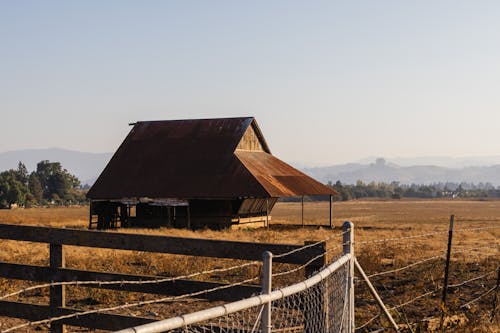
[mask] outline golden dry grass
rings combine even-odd
[[[455,229],[480,228],[500,225],[500,201],[431,200],[355,201],[334,203],[334,231],[328,228],[328,203],[305,203],[305,228],[300,227],[301,206],[297,203],[280,203],[273,209],[272,228],[229,230],[220,231],[204,230],[194,231],[164,228],[158,229],[123,229],[119,232],[144,233],[188,237],[263,242],[302,244],[306,241],[321,240],[339,233],[343,221],[349,220],[355,223],[356,251],[359,260],[368,274],[400,267],[428,257],[443,253],[446,249],[447,231],[450,213],[456,215]],[[226,267],[234,265],[239,261],[192,257],[73,247],[66,247],[67,267],[126,273],[171,276],[187,274],[214,267]],[[498,244],[499,229],[456,232],[454,238],[454,251],[468,250],[453,256],[451,282],[456,283],[495,269],[498,265]],[[438,259],[401,272],[374,278],[374,283],[389,306],[397,305],[441,284],[444,263]],[[0,223],[7,223],[76,228],[86,228],[88,219],[88,207],[0,210]],[[491,324],[478,320],[487,312],[479,309],[490,307],[491,297],[478,302],[479,306],[464,312],[457,307],[494,283],[494,275],[460,289],[450,297],[452,310],[467,318],[469,324],[460,330],[495,332],[498,322]],[[68,288],[68,305],[83,309],[153,298],[155,295],[146,295],[97,290],[89,288]],[[48,245],[1,240],[0,261],[44,265],[48,264]],[[416,322],[426,317],[435,317],[439,312],[438,293],[405,308],[397,316],[398,322]],[[178,302],[175,307],[153,306],[146,309],[134,309],[126,313],[140,315],[155,312],[162,317],[208,307],[207,302]],[[357,322],[361,323],[378,312],[364,285],[360,283],[357,288]],[[259,274],[259,268],[252,267],[230,273],[199,277],[200,279],[224,282],[233,282]],[[0,279],[0,296],[23,286],[35,284],[25,282]],[[43,303],[47,301],[48,290],[18,296],[15,300]],[[361,243],[382,239],[403,237],[437,231],[443,233],[422,238],[366,244]],[[282,285],[302,279],[303,271],[275,280],[276,285]],[[0,318],[0,329],[22,321],[12,319]],[[342,243],[340,237],[333,237],[328,243],[330,249]],[[275,270],[286,270],[293,266],[276,265]],[[383,324],[376,321],[373,327]]]

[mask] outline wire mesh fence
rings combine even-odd
[[[173,329],[163,330],[168,324],[162,327],[158,324],[141,327],[137,327],[132,330],[125,330],[121,332],[156,332],[162,331],[176,333],[206,333],[210,332],[231,333],[268,332],[349,332],[349,321],[350,301],[348,295],[348,273],[350,256],[344,256],[339,260],[307,280],[298,284],[274,291],[265,298],[261,297],[261,302],[258,301],[259,297],[252,299],[257,304],[251,305],[252,301],[248,302],[248,306],[242,305],[245,300],[188,315],[179,320],[178,327]],[[269,331],[265,325],[263,319],[265,304],[259,304],[271,298],[271,317]],[[234,312],[217,315],[219,311],[232,311],[235,307],[240,309]],[[207,315],[216,316],[215,318],[204,320],[195,320]],[[182,325],[181,321],[196,321],[191,324]],[[170,321],[174,326],[176,318],[171,318]]]

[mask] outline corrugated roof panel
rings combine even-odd
[[[273,156],[264,152],[235,151],[235,154],[250,172],[264,187],[271,197],[280,197],[310,195],[333,195],[337,193],[330,188],[324,185]]]

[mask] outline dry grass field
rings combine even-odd
[[[306,241],[316,241],[331,237],[327,247],[332,249],[331,258],[338,254],[341,242],[340,227],[345,219],[355,223],[356,254],[368,275],[400,268],[427,258],[445,254],[447,243],[447,232],[450,214],[454,214],[456,218],[450,274],[450,284],[456,284],[489,273],[486,277],[450,289],[448,317],[461,323],[454,325],[448,331],[463,332],[498,332],[498,317],[493,323],[489,321],[494,293],[485,296],[466,308],[460,307],[495,285],[496,276],[493,271],[499,266],[499,243],[500,229],[483,229],[500,225],[500,201],[431,200],[367,201],[334,202],[334,230],[328,228],[328,203],[305,203],[305,228],[300,227],[301,208],[299,203],[280,203],[273,209],[271,228],[228,230],[221,231],[203,230],[194,231],[164,228],[160,229],[123,229],[119,232],[144,233],[187,237],[264,242],[302,244]],[[397,322],[407,326],[409,331],[433,331],[440,309],[440,292],[432,292],[441,286],[444,268],[444,258],[435,258],[400,271],[373,277],[372,281],[389,308],[418,298],[414,302],[393,310]],[[216,267],[226,267],[238,264],[237,260],[217,260],[205,258],[74,247],[66,247],[66,267],[125,273],[170,276],[182,275]],[[0,223],[76,228],[87,228],[88,207],[57,208],[0,210]],[[67,293],[67,306],[85,309],[155,298],[149,295],[69,287]],[[1,240],[0,261],[28,264],[48,265],[48,246],[41,244]],[[160,318],[180,314],[207,307],[207,302],[187,299],[170,306],[164,304],[128,309],[123,313]],[[359,281],[356,286],[356,321],[359,326],[377,314],[378,310],[363,282]],[[222,282],[236,282],[259,274],[259,267],[248,267],[240,270],[200,277],[198,279]],[[48,290],[43,289],[15,296],[10,299],[35,303],[47,303]],[[35,283],[0,279],[0,296]],[[275,286],[284,285],[302,279],[304,272],[298,272],[275,280]],[[24,322],[18,319],[0,318],[0,330]],[[384,319],[378,318],[366,327],[372,329],[386,326]],[[291,267],[279,264],[273,269],[280,271]],[[435,234],[414,238],[399,238],[430,233]],[[36,330],[45,330],[45,326],[37,326]],[[425,297],[416,298],[424,293],[431,293]]]

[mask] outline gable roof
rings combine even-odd
[[[137,122],[116,152],[87,195],[90,199],[99,200],[129,198],[224,198],[247,197],[281,197],[301,195],[334,194],[335,192],[285,163],[272,156],[268,146],[257,123],[253,117],[238,118],[206,119]],[[250,125],[258,138],[263,151],[258,152],[235,150]]]

